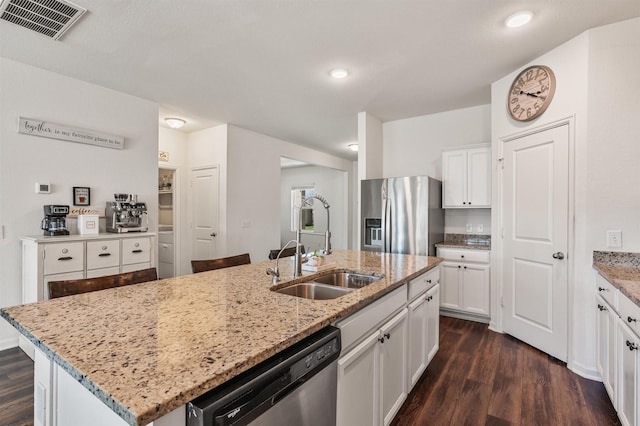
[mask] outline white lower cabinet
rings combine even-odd
[[[337,425],[366,425],[389,424],[407,397],[406,374],[407,312],[406,308],[371,334],[366,339],[338,360]]]
[[[361,425],[365,426],[390,424],[405,400],[408,393],[423,373],[438,349],[439,327],[439,269],[434,268],[336,324],[341,330],[343,351],[338,363],[337,424],[345,426]]]
[[[598,351],[597,358],[597,367],[601,375],[606,390],[614,407],[617,403],[616,379],[617,375],[616,366],[616,354],[618,345],[616,341],[617,329],[617,315],[614,309],[599,296],[597,302],[597,347]]]
[[[596,297],[597,313],[597,366],[608,394],[622,424],[626,426],[637,426],[640,422],[638,412],[640,405],[640,337],[637,323],[640,319],[640,307],[633,302],[599,275],[597,275],[598,296]]]
[[[439,294],[440,286],[437,284],[427,292],[409,304],[408,308],[409,324],[408,356],[409,382],[409,391],[413,388],[431,360],[439,348]]]
[[[462,318],[487,320],[490,315],[490,251],[480,250],[438,248],[438,256],[445,260],[440,264],[441,284],[441,299],[440,307],[445,311],[462,314]]]
[[[619,367],[618,365],[619,381],[619,393],[617,403],[617,409],[618,415],[623,425],[636,425],[638,402],[638,352],[640,348],[640,342],[634,333],[623,323],[619,327],[618,355]],[[624,322],[620,318],[619,322]]]

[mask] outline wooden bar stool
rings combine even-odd
[[[296,251],[296,247],[294,246],[295,247],[290,247],[283,250],[281,256],[280,254],[280,258],[294,256]],[[274,249],[269,251],[269,259],[272,260],[276,259],[277,256],[281,249]],[[300,245],[300,251],[303,255],[305,252],[304,245]]]
[[[156,268],[149,268],[147,269],[119,274],[105,276],[92,278],[55,281],[48,282],[49,292],[49,299],[95,291],[145,282],[157,280],[157,273]]]
[[[249,252],[243,254],[237,255],[221,258],[205,260],[191,260],[192,269],[193,273],[195,273],[236,266],[247,264],[251,264]]]

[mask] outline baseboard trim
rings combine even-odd
[[[598,370],[593,368],[577,363],[573,362],[567,365],[567,366],[571,371],[584,378],[600,382],[604,381],[603,380]]]
[[[485,316],[478,315],[464,312],[456,311],[440,308],[440,315],[456,318],[460,319],[473,321],[488,324],[490,324],[490,318]]]

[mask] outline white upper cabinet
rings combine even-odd
[[[491,208],[491,166],[490,147],[486,145],[467,149],[444,151],[442,155],[443,189],[443,208]]]

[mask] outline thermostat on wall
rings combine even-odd
[[[37,183],[36,181],[35,186],[35,190],[36,194],[49,194],[50,192],[50,184],[48,183]]]

